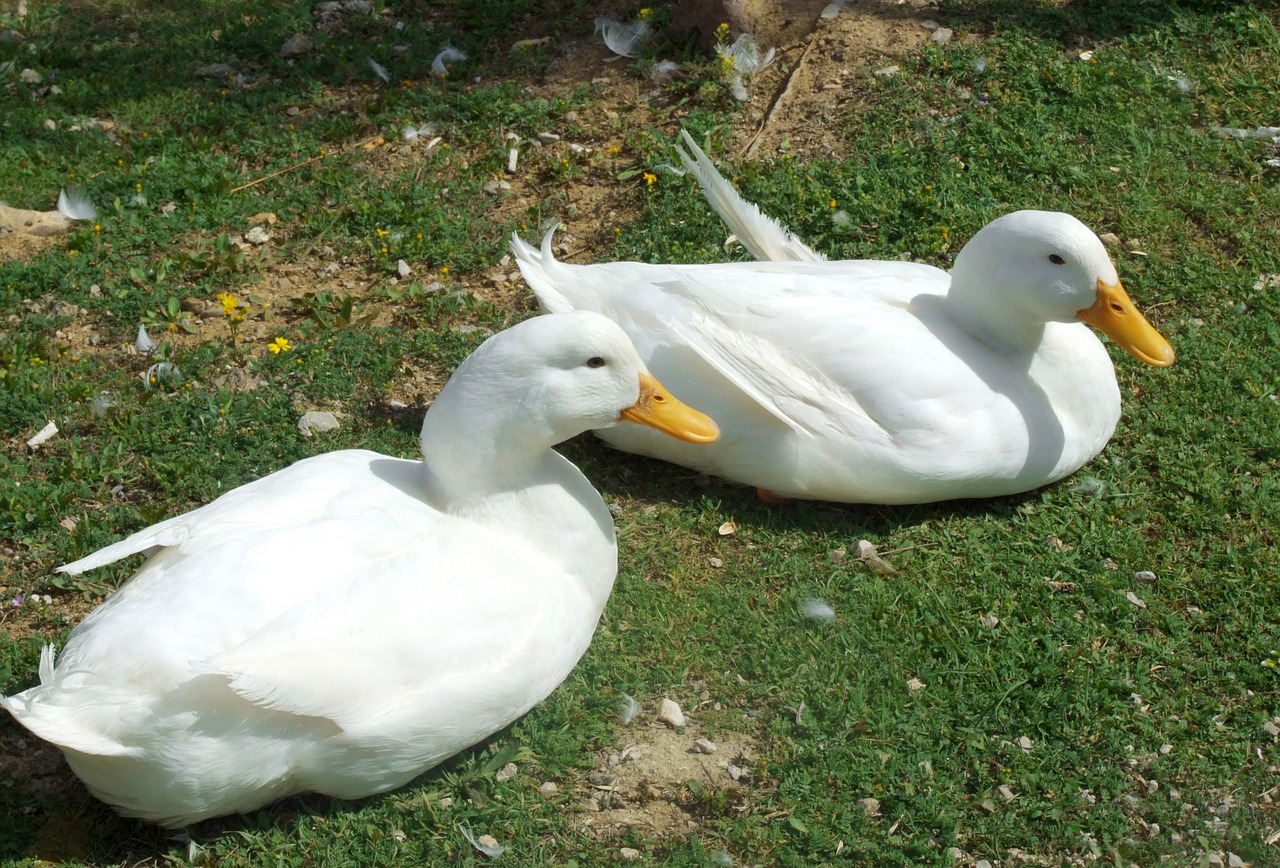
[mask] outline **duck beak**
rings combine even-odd
[[[1108,284],[1098,277],[1097,284],[1097,298],[1093,305],[1076,313],[1079,318],[1105,334],[1120,347],[1146,364],[1157,367],[1166,367],[1172,365],[1175,357],[1173,349],[1161,334],[1146,320],[1133,303],[1120,283]]]
[[[640,392],[638,401],[619,415],[621,419],[645,425],[681,440],[696,443],[711,443],[719,438],[719,430],[715,422],[705,415],[681,402],[673,396],[648,372],[641,372],[640,377]]]

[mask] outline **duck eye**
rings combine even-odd
[[[1065,264],[1065,259],[1061,256],[1055,253],[1048,256],[1049,261],[1056,265],[1060,265]]]
[[[595,368],[600,368],[605,366],[606,362],[604,358],[599,356],[588,359],[587,363],[588,367]]]

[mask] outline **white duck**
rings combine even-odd
[[[998,218],[979,231],[957,255],[952,274],[931,266],[895,261],[826,261],[738,195],[686,133],[696,160],[680,153],[713,205],[750,251],[764,262],[691,265],[622,262],[577,266],[554,261],[548,237],[540,253],[513,237],[518,265],[546,311],[581,309],[602,312],[625,329],[650,368],[690,401],[715,417],[723,435],[714,446],[695,449],[631,428],[600,433],[617,447],[759,487],[761,496],[894,504],[1006,495],[1051,483],[1075,471],[1105,446],[1119,418],[1120,397],[1110,357],[1086,321],[1150,366],[1172,365],[1174,351],[1131,303],[1100,240],[1073,216],[1024,210]]]
[[[550,447],[583,431],[631,420],[699,443],[715,439],[715,424],[663,392],[618,326],[586,312],[534,318],[488,339],[458,368],[424,419],[421,462],[351,449],[308,458],[61,568],[72,575],[138,552],[155,551],[134,577],[75,629],[55,665],[52,645],[42,653],[39,685],[0,701],[22,725],[58,746],[89,790],[121,812],[172,827],[255,807],[303,790],[356,799],[393,788],[510,723],[543,699],[564,679],[587,648],[616,576],[616,544],[610,512],[580,471]]]

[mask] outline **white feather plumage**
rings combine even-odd
[[[97,218],[97,212],[86,191],[73,188],[61,190],[57,204],[57,210],[69,219],[79,221],[93,220]]]

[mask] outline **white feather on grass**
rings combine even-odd
[[[731,45],[717,45],[716,50],[718,55],[726,61],[728,68],[728,82],[732,94],[738,101],[746,101],[749,95],[746,85],[748,79],[768,67],[774,62],[776,55],[775,49],[771,48],[762,54],[760,46],[749,33],[744,33]]]
[[[406,125],[402,131],[402,136],[404,140],[412,144],[415,143],[421,139],[425,139],[434,134],[438,129],[440,125],[436,122],[430,122],[419,127],[411,125]]]
[[[61,190],[57,205],[57,210],[66,217],[72,220],[94,220],[97,216],[97,211],[85,191],[73,188]]]
[[[539,45],[545,44],[551,42],[551,37],[543,37],[539,38],[521,39],[511,45],[511,51],[517,51],[529,49]]]
[[[457,827],[474,849],[491,859],[497,859],[508,849],[502,845],[496,844],[492,846],[486,846],[479,843],[468,826],[464,824],[458,824]]]
[[[810,597],[801,602],[800,609],[802,614],[806,617],[815,620],[826,622],[831,622],[835,620],[836,614],[832,606],[823,599],[815,597]]]
[[[146,330],[144,325],[140,325],[138,331],[135,341],[135,348],[139,354],[148,355],[157,348],[157,343],[149,335]]]
[[[367,58],[367,63],[376,76],[385,82],[390,83],[390,78],[388,72],[384,67],[372,58]]]
[[[601,34],[607,47],[617,55],[623,57],[634,57],[641,41],[649,35],[650,31],[648,24],[643,21],[636,21],[629,24],[624,24],[613,19],[601,16],[595,19],[596,32]]]
[[[461,51],[451,46],[446,46],[434,59],[432,65],[432,72],[439,77],[446,77],[448,74],[447,64],[462,61],[467,59],[468,55]]]
[[[620,704],[619,722],[623,725],[627,725],[634,721],[641,711],[641,705],[635,698],[623,692]]]

